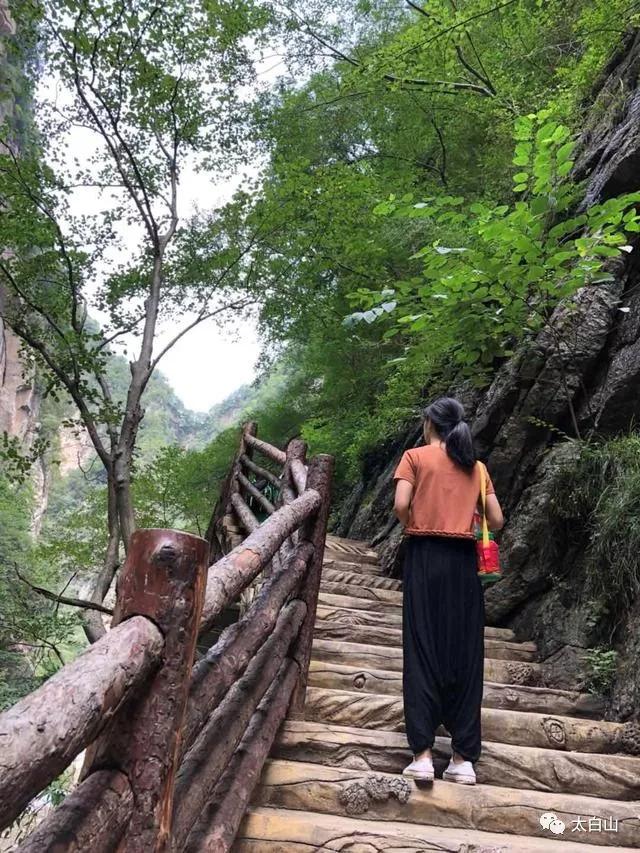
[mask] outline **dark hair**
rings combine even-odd
[[[476,462],[476,458],[471,431],[465,419],[465,413],[462,404],[454,398],[441,397],[424,409],[423,416],[425,420],[430,420],[436,432],[445,443],[447,453],[454,462],[466,469],[471,470]]]

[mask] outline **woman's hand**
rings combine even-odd
[[[411,502],[414,487],[413,484],[405,480],[399,479],[396,484],[396,488],[394,506],[394,512],[404,528],[406,527],[409,519]]]

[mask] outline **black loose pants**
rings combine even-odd
[[[481,706],[483,690],[484,643],[484,600],[481,582],[478,577],[475,543],[472,539],[429,536],[409,536],[406,545],[403,576],[403,697],[407,739],[414,755],[433,746],[436,729],[442,722],[452,738],[452,748],[467,761],[477,761],[481,750]]]

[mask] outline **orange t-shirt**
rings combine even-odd
[[[478,464],[469,472],[458,465],[449,457],[445,449],[436,445],[428,445],[406,450],[394,474],[394,480],[406,480],[414,486],[408,523],[404,532],[415,535],[434,535],[473,538],[473,516],[480,498],[480,469]],[[487,494],[495,494],[495,490],[487,471]]]

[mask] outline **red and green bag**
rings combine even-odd
[[[482,506],[482,516],[476,511],[474,518],[474,528],[478,561],[478,573],[484,583],[495,582],[501,578],[501,574],[498,545],[488,527],[486,511],[486,498],[487,478],[486,469],[482,463],[478,462],[480,469],[480,491]]]

